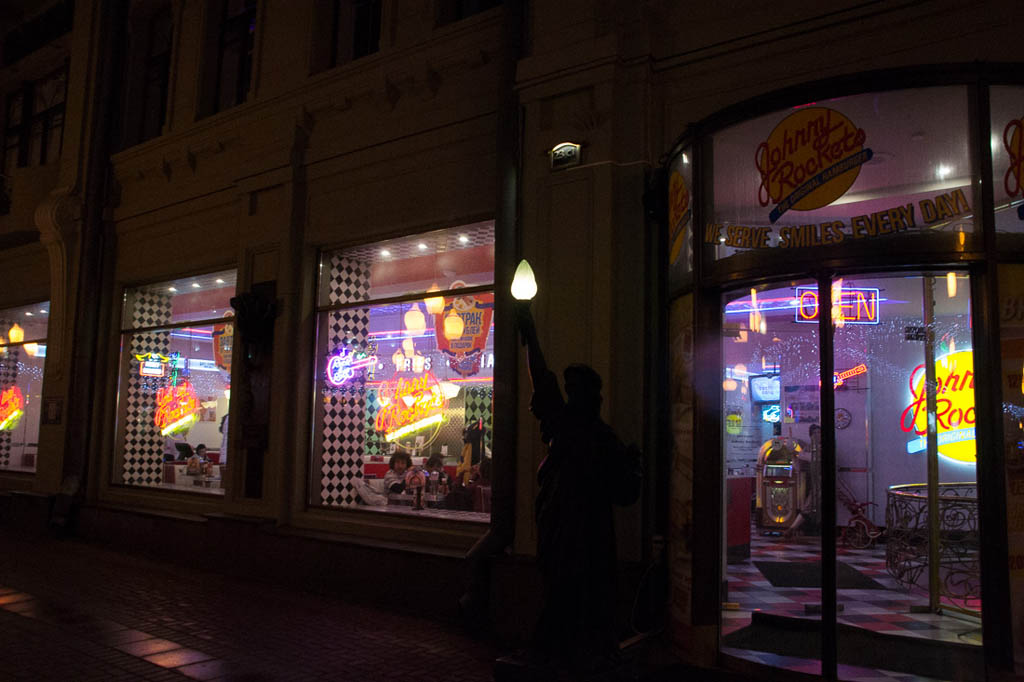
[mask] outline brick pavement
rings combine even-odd
[[[245,680],[256,682],[276,680],[433,681],[468,682],[491,679],[496,650],[491,644],[472,639],[454,625],[262,583],[236,579],[125,554],[73,540],[29,539],[0,534],[0,680]]]

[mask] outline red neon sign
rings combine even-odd
[[[386,440],[392,441],[402,436],[432,425],[439,426],[443,417],[443,410],[448,406],[448,402],[438,381],[429,371],[413,379],[397,378],[381,384],[378,389],[378,399],[382,405],[376,416],[375,429],[386,434]]]
[[[15,384],[0,392],[0,430],[10,430],[16,427],[23,413],[24,401],[24,396],[20,390]]]
[[[844,384],[845,380],[867,372],[867,368],[865,364],[861,364],[843,372],[834,372],[834,388],[838,388]]]
[[[840,300],[835,303],[841,317],[841,321],[846,324],[878,324],[880,320],[880,293],[878,288],[865,288],[843,287],[840,294]],[[799,323],[817,323],[820,307],[816,287],[796,287],[795,321]]]
[[[185,380],[175,385],[162,387],[157,392],[156,398],[157,404],[154,420],[162,435],[168,435],[188,429],[196,420],[200,404],[194,389],[189,381]]]

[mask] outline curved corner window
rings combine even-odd
[[[186,278],[130,289],[125,294],[122,322],[118,417],[118,447],[112,474],[115,484],[223,495],[228,463],[227,439],[233,336],[233,311],[229,302],[235,293],[236,273],[232,270]]]
[[[674,292],[686,285],[692,276],[693,262],[692,208],[694,202],[693,191],[693,156],[691,148],[687,147],[682,149],[670,163],[668,185],[668,229],[667,248],[669,291]]]
[[[494,223],[487,221],[322,254],[320,272],[312,462],[310,469],[311,505],[355,509],[381,513],[411,513],[432,517],[488,521],[490,516],[490,463],[493,387]]]
[[[49,301],[0,311],[0,471],[35,472],[38,447],[38,438],[41,416],[43,371],[46,357]]]
[[[967,88],[963,87],[938,87],[873,93],[805,103],[727,128],[713,135],[713,212],[703,229],[704,243],[718,260],[749,252],[807,250],[833,246],[870,251],[892,243],[914,240],[915,247],[959,251],[969,248],[975,231],[976,184],[970,158]]]
[[[990,144],[993,166],[993,189],[995,212],[995,225],[997,233],[1024,233],[1024,87],[991,87],[990,105],[991,109],[991,137]]]

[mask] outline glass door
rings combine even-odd
[[[821,674],[822,567],[819,511],[821,490],[819,451],[820,414],[819,397],[820,347],[813,279],[726,292],[722,302],[722,425],[724,500],[722,602],[722,646],[725,653],[753,661],[813,674]]]
[[[836,277],[831,280],[834,458],[837,653],[839,679],[863,678],[872,668],[939,679],[983,679],[984,664],[981,651],[979,534],[977,502],[973,358],[970,313],[970,280],[965,272],[913,274],[877,274]]]
[[[724,653],[769,665],[841,679],[885,679],[893,673],[924,679],[981,680],[985,668],[981,645],[980,542],[978,523],[970,276],[965,271],[847,275],[728,291],[722,298],[721,401],[723,508],[721,645]]]

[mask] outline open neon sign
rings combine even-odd
[[[377,357],[361,351],[355,351],[343,346],[339,351],[328,357],[326,369],[326,379],[329,384],[335,387],[339,387],[355,376],[357,370],[373,366],[377,363]]]
[[[841,287],[840,300],[835,303],[843,324],[878,324],[880,320],[880,289],[874,288]],[[795,322],[800,323],[817,323],[820,310],[817,287],[797,286],[796,294]]]

